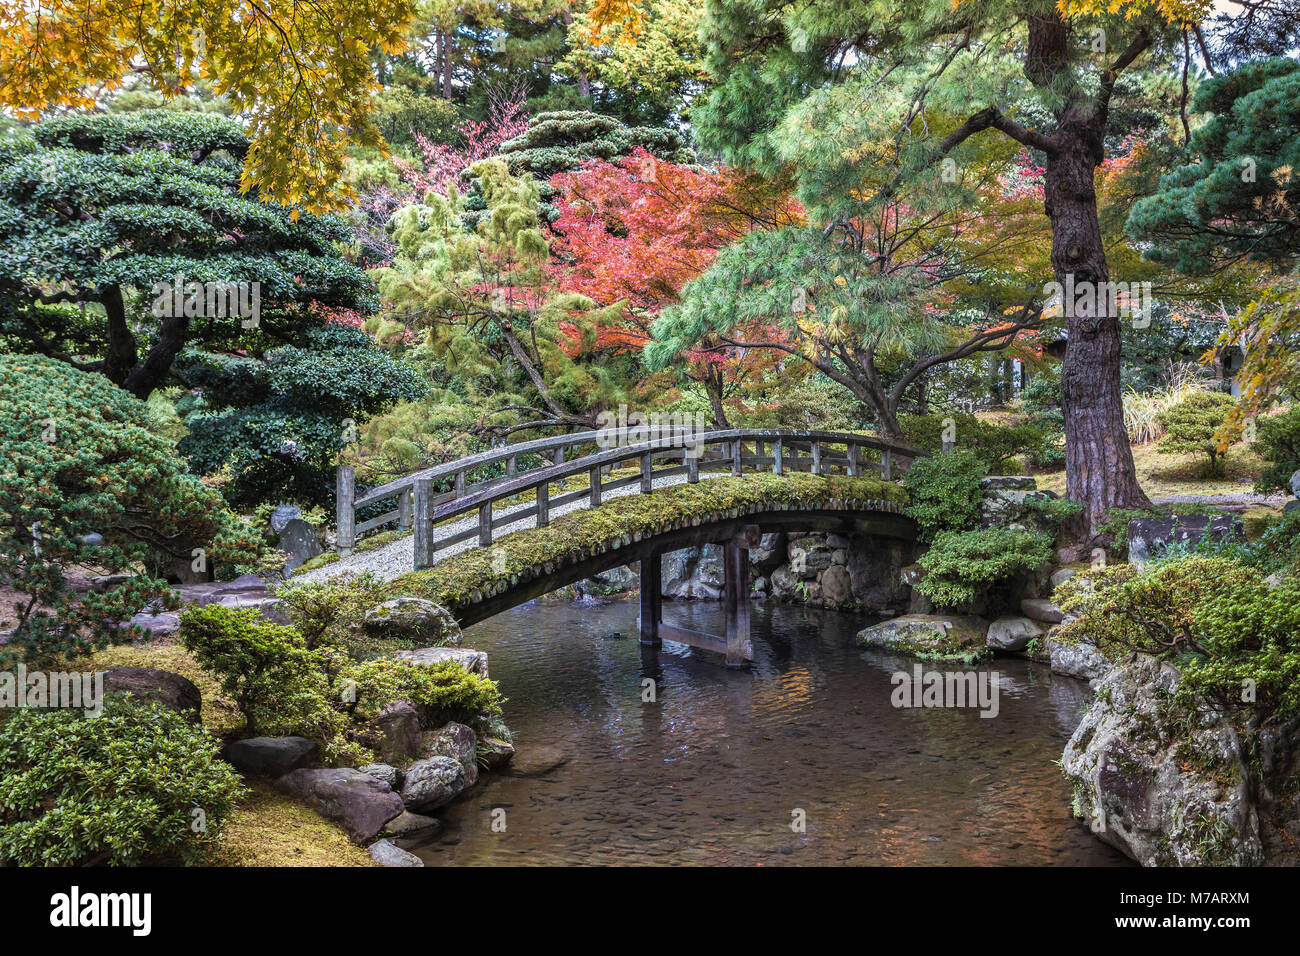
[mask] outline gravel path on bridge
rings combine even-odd
[[[355,553],[338,561],[293,577],[291,583],[321,582],[342,574],[369,572],[384,580],[391,580],[413,569],[413,535],[408,535],[381,548],[362,553]],[[533,503],[529,502],[515,508],[505,514],[519,514],[519,518],[493,531],[495,539],[520,530],[534,527]],[[476,512],[463,519],[438,527],[440,537],[478,528],[478,517]],[[439,550],[434,555],[434,564],[463,551],[478,547],[476,536]],[[571,512],[585,510],[589,507],[589,499],[585,498],[550,510],[552,519]],[[638,484],[604,492],[603,500],[641,493]],[[652,488],[660,488],[682,483],[686,480],[684,474],[652,479]],[[702,472],[701,480],[729,475],[730,471]],[[500,518],[501,511],[494,514]]]

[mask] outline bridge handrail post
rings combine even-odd
[[[336,547],[339,554],[344,557],[350,554],[355,543],[355,477],[353,465],[342,464],[338,466],[336,478]]]
[[[783,448],[784,446],[783,439],[777,438],[773,445],[773,460],[772,473],[778,475],[783,475]]]
[[[409,489],[402,489],[398,494],[397,502],[398,506],[398,528],[401,530],[409,530],[412,526],[412,506],[413,488]]]
[[[881,479],[888,481],[892,479],[892,451],[888,449],[884,449],[881,455]]]
[[[600,506],[602,500],[601,495],[602,470],[601,466],[596,466],[589,469],[590,507],[594,508]]]
[[[811,442],[810,450],[811,458],[811,472],[815,475],[822,475],[821,450],[821,443],[818,439]]]
[[[652,453],[646,453],[641,456],[641,465],[640,488],[641,493],[646,494],[650,493],[653,487],[652,480]]]
[[[544,481],[537,486],[536,495],[536,527],[546,527],[549,523],[549,483]]]
[[[490,500],[482,503],[479,507],[479,546],[486,547],[492,543],[492,504]]]
[[[848,474],[851,478],[860,476],[860,446],[855,443],[850,442],[847,447],[848,461]]]
[[[414,482],[412,493],[414,500],[414,529],[413,546],[415,571],[432,566],[436,545],[433,526],[430,519],[431,501],[433,494],[432,482],[427,479],[419,479]]]
[[[732,469],[731,473],[733,477],[739,477],[742,473],[742,453],[743,449],[741,440],[738,437],[732,444]]]
[[[693,453],[693,449],[687,448],[685,453],[687,472],[687,482],[691,484],[698,483],[699,479],[699,460],[698,455]]]

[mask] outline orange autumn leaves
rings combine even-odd
[[[559,219],[554,224],[559,237],[552,242],[553,272],[564,290],[584,294],[603,306],[625,301],[624,324],[598,327],[593,350],[639,349],[648,338],[651,324],[658,310],[677,301],[682,286],[708,269],[718,251],[755,229],[772,229],[803,222],[803,209],[789,195],[754,177],[729,168],[710,171],[665,162],[640,149],[616,163],[597,162],[553,178],[552,185],[562,190]],[[582,348],[575,338],[569,348]]]

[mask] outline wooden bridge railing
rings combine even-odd
[[[895,466],[923,455],[922,451],[897,442],[849,433],[776,429],[727,429],[705,432],[682,430],[662,432],[652,441],[608,447],[611,432],[586,431],[511,445],[404,476],[355,496],[353,466],[340,465],[337,475],[337,549],[344,556],[354,547],[357,535],[390,524],[414,531],[415,569],[431,566],[436,551],[477,536],[479,546],[491,545],[494,529],[532,516],[538,527],[548,525],[551,510],[585,498],[596,508],[606,492],[639,484],[640,493],[650,492],[656,479],[684,475],[688,483],[698,482],[702,472],[723,471],[739,477],[746,469],[769,469],[776,474],[792,471],[856,476],[874,470],[887,480],[892,478]],[[470,512],[478,513],[477,526],[438,537],[438,525]],[[357,507],[396,498],[396,508],[363,522],[355,522]],[[585,475],[588,486],[550,497],[550,485]],[[535,492],[534,502],[493,514],[493,503]],[[504,466],[504,475],[470,484],[469,473],[489,466]],[[613,467],[631,459],[639,463],[638,474],[605,480]],[[552,464],[520,472],[519,461],[526,456],[549,458]]]

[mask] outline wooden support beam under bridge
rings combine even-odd
[[[753,660],[753,653],[750,632],[750,610],[749,551],[760,544],[762,530],[756,525],[748,525],[742,531],[723,543],[725,584],[724,591],[725,637],[662,622],[662,602],[661,553],[656,553],[642,558],[640,570],[640,643],[645,646],[658,647],[666,639],[724,655],[728,667],[741,667]]]

